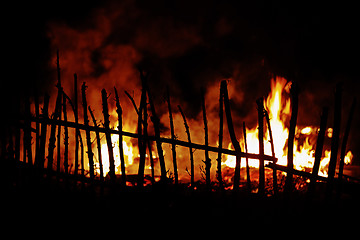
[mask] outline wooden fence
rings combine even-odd
[[[263,106],[263,99],[257,100],[259,131],[259,154],[247,153],[247,147],[243,152],[234,131],[226,80],[221,82],[219,102],[219,115],[220,121],[218,146],[209,146],[208,142],[207,121],[204,94],[202,96],[202,105],[205,136],[204,144],[193,143],[185,115],[179,105],[179,110],[184,120],[188,141],[179,140],[174,136],[169,93],[167,98],[171,127],[171,138],[160,137],[160,121],[156,113],[156,107],[153,102],[151,92],[147,83],[147,77],[140,72],[142,87],[140,106],[136,106],[135,102],[129,94],[128,95],[133,104],[138,116],[137,133],[127,132],[122,129],[122,111],[116,87],[114,88],[119,127],[111,130],[110,126],[107,91],[102,89],[102,110],[104,123],[102,127],[98,125],[90,106],[87,105],[86,88],[85,82],[81,88],[81,97],[83,116],[83,123],[79,123],[78,90],[77,78],[74,74],[74,99],[70,99],[61,87],[60,74],[58,74],[58,91],[54,113],[49,118],[49,96],[45,94],[41,115],[38,97],[35,97],[35,116],[31,114],[29,98],[25,98],[23,113],[18,115],[18,119],[13,122],[10,133],[11,137],[2,137],[1,152],[2,158],[12,159],[16,162],[20,162],[20,151],[23,156],[22,162],[26,163],[41,171],[51,174],[60,173],[60,164],[64,165],[64,175],[80,176],[90,182],[96,179],[94,171],[94,155],[92,148],[91,132],[96,133],[97,147],[97,156],[100,166],[99,180],[114,182],[116,179],[113,146],[111,135],[118,134],[120,144],[124,136],[137,139],[140,157],[137,178],[137,184],[140,188],[144,183],[145,156],[147,149],[152,157],[152,142],[156,142],[157,153],[160,165],[160,182],[167,182],[167,174],[162,144],[171,144],[175,185],[178,185],[176,146],[189,147],[191,166],[191,186],[194,186],[194,160],[192,154],[194,149],[205,150],[205,165],[206,187],[211,188],[210,176],[211,162],[208,155],[210,151],[218,154],[217,163],[217,178],[219,186],[223,187],[221,165],[221,158],[222,154],[232,155],[236,157],[236,163],[233,181],[233,189],[238,191],[240,180],[240,166],[241,158],[247,159],[256,159],[260,160],[259,175],[259,194],[264,194],[265,180],[264,167],[273,169],[273,184],[274,194],[277,194],[277,171],[287,172],[285,187],[285,191],[289,192],[293,191],[293,175],[298,175],[310,179],[309,193],[313,194],[315,181],[320,180],[328,182],[328,194],[332,192],[335,170],[329,171],[329,178],[318,176],[328,112],[327,108],[323,109],[315,154],[315,161],[312,173],[300,171],[293,168],[293,141],[296,127],[298,94],[296,83],[292,84],[291,92],[292,100],[292,110],[289,133],[288,146],[288,166],[281,166],[276,164],[269,117]],[[340,122],[337,118],[341,112],[341,86],[338,86],[335,101],[335,109],[334,113],[335,121],[331,152],[336,154],[338,147]],[[106,138],[109,160],[109,180],[104,179],[99,133],[104,133]],[[351,121],[355,106],[355,100],[352,105],[341,150],[339,179],[341,180],[347,138],[349,134]],[[69,172],[69,128],[75,129],[75,139],[74,170]],[[232,144],[235,150],[230,150],[222,147],[223,129],[223,110],[225,114],[228,130]],[[119,144],[119,148],[121,168],[120,183],[125,187],[127,179],[123,145]],[[272,148],[272,156],[264,154],[264,117],[268,129]],[[148,123],[147,102],[151,111],[151,120],[154,130],[154,135],[148,135]],[[68,108],[69,104],[75,116],[75,122],[67,121]],[[56,168],[53,170],[55,148],[57,152],[57,156],[63,155],[63,164],[58,156]],[[84,157],[87,153],[89,174],[85,174]],[[330,161],[331,170],[336,164],[336,155]],[[152,181],[154,182],[153,160],[150,156],[152,171]],[[61,127],[64,131],[63,145],[61,139]],[[86,132],[83,140],[80,130]],[[36,135],[34,143],[32,140],[32,132]],[[249,169],[247,165],[247,176],[249,180]],[[47,138],[48,130],[50,130],[50,139]],[[89,121],[89,113],[94,124]],[[31,148],[35,143],[35,153]],[[84,153],[86,143],[88,151]],[[58,73],[60,73],[59,64],[58,65]],[[23,147],[19,147],[22,142]],[[265,161],[269,162],[265,166]]]

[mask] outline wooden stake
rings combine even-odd
[[[64,128],[64,163],[64,171],[66,175],[67,175],[69,171],[68,170],[69,166],[68,161],[68,149],[69,143],[68,128],[66,125]],[[64,118],[64,122],[67,122],[67,111],[66,104],[67,102],[65,94],[63,94],[63,108]]]
[[[42,169],[44,168],[45,156],[46,139],[47,127],[47,123],[43,122],[42,124],[41,122],[41,134],[40,138],[39,155],[38,162],[35,164],[40,168],[38,169]],[[48,118],[48,114],[49,98],[50,98],[48,94],[45,94],[44,98],[44,102],[42,110],[42,116],[41,114],[42,119],[47,120]]]
[[[167,85],[167,99],[169,115],[170,122],[171,138],[171,139],[175,140],[176,139],[175,134],[173,120],[171,106],[170,97],[169,88]],[[178,185],[178,173],[176,157],[176,146],[173,142],[172,147],[172,152],[173,164],[175,181],[175,185]]]
[[[251,186],[250,171],[248,159],[246,156],[246,166],[247,182],[247,188],[250,193],[251,191]],[[244,141],[245,153],[248,153],[247,142],[246,133],[246,129],[245,122],[243,122],[243,133]]]
[[[232,121],[230,105],[227,88],[227,83],[224,79],[221,83],[221,91],[223,92],[224,96],[224,100],[225,112],[227,120],[228,129],[233,147],[235,148],[236,156],[236,161],[234,179],[234,184],[233,188],[236,192],[237,191],[239,187],[240,177],[240,173],[241,153],[241,148],[239,142],[237,141],[233,125],[233,121]]]
[[[342,179],[343,175],[344,161],[346,149],[347,142],[350,131],[352,119],[354,114],[356,103],[356,99],[354,98],[351,106],[345,131],[342,141],[342,143],[340,155],[339,172],[338,177],[339,181],[339,185],[337,193],[337,194],[339,198],[341,193],[342,187]]]
[[[122,186],[126,186],[126,173],[125,162],[123,146],[122,141],[123,143],[122,124],[122,110],[117,90],[114,86],[115,96],[116,105],[117,109],[116,109],[118,117],[118,121],[119,139],[119,151],[120,155],[121,173],[121,182]]]
[[[320,123],[320,129],[318,135],[315,152],[315,158],[312,173],[308,190],[308,196],[311,198],[313,195],[315,188],[315,186],[319,170],[321,158],[322,157],[323,147],[325,136],[326,127],[328,115],[328,108],[324,107],[322,111],[322,113]]]
[[[337,157],[338,153],[339,137],[340,133],[341,117],[341,112],[342,84],[338,83],[336,87],[335,94],[335,99],[334,118],[333,133],[331,143],[331,152],[329,165],[328,174],[328,181],[326,189],[326,198],[330,200],[334,183],[334,178],[336,167]]]
[[[90,128],[89,130],[88,127],[85,132],[86,133],[87,151],[89,164],[90,178],[92,180],[94,180],[94,164],[92,148],[91,143]],[[87,114],[88,109],[86,97],[86,91],[87,85],[86,87],[85,82],[83,82],[81,90],[82,90],[82,99],[83,109],[84,125],[87,127],[89,126],[88,113]]]
[[[201,101],[203,116],[204,127],[205,135],[205,147],[209,146],[208,141],[208,130],[206,113],[205,100],[205,94],[204,89],[202,89],[201,93],[202,101]],[[209,157],[209,152],[206,148],[205,151],[205,162],[204,160],[205,165],[206,183],[207,190],[208,189],[210,189],[211,181],[210,176],[211,164],[211,160]]]
[[[110,131],[107,131],[105,134],[107,143],[109,159],[109,173],[110,179],[113,183],[114,182],[116,178],[115,171],[114,157],[112,144]],[[110,125],[109,115],[107,97],[107,93],[105,89],[102,89],[101,94],[102,92],[102,103],[103,109],[104,123],[104,127],[106,130],[110,130],[109,124]]]
[[[297,85],[294,81],[291,86],[291,90],[290,91],[292,100],[291,104],[292,106],[291,111],[292,111],[290,120],[289,135],[288,142],[287,167],[289,170],[287,173],[285,185],[285,192],[288,194],[292,192],[293,188],[293,174],[291,170],[293,170],[293,156],[294,148],[293,150],[294,144],[295,131],[296,127],[298,110],[298,89]]]
[[[143,187],[144,177],[145,164],[146,152],[146,146],[142,130],[142,121],[143,121],[142,117],[143,109],[145,108],[146,104],[146,91],[144,87],[143,86],[141,97],[139,110],[138,117],[138,145],[140,158],[139,162],[138,177],[137,181],[138,180],[137,184],[139,187]]]
[[[220,87],[219,107],[219,142],[218,146],[220,150],[222,148],[223,136],[223,100],[224,96],[223,92]],[[222,154],[219,150],[218,154],[217,163],[217,181],[218,179],[220,189],[223,190],[222,172],[221,165],[222,158]]]
[[[162,144],[160,140],[159,142],[160,136],[160,120],[157,115],[156,112],[154,104],[152,100],[152,98],[151,93],[147,84],[147,77],[143,75],[142,71],[140,71],[140,76],[142,83],[143,88],[145,88],[147,92],[150,106],[152,114],[151,121],[153,122],[157,149],[159,158],[161,174],[161,180],[164,182],[167,178],[166,173],[166,169],[164,156],[162,148]]]
[[[90,106],[88,108],[93,121],[93,123],[96,128],[95,132],[96,134],[97,145],[98,155],[99,166],[100,174],[100,181],[103,181],[104,176],[103,171],[102,157],[101,150],[101,141],[97,123],[94,115],[92,110]]]
[[[268,128],[269,138],[270,136],[270,142],[271,146],[272,156],[275,157],[275,153],[274,144],[273,140],[271,127],[269,115],[267,111],[265,109],[264,111],[266,120]],[[275,168],[273,170],[273,188],[274,194],[275,196],[278,192],[277,177],[277,172]]]
[[[264,135],[263,125],[264,125],[263,121],[264,115],[263,98],[261,98],[257,100],[258,120],[258,129],[259,149],[259,155],[264,155]],[[259,188],[258,192],[260,195],[264,195],[265,191],[265,176],[264,161],[260,161],[259,164]]]
[[[58,93],[56,101],[55,110],[53,115],[53,119],[56,120],[58,119],[61,113],[62,89],[61,84],[60,73],[59,56],[59,52],[57,49],[57,71],[58,81],[56,86],[58,89]],[[56,131],[56,126],[57,125],[53,124],[51,126],[49,142],[48,149],[48,162],[47,169],[51,171],[52,170],[53,161],[53,157],[55,146],[56,139],[55,135]]]
[[[193,150],[191,144],[191,137],[189,127],[187,123],[185,115],[182,110],[179,104],[178,107],[178,108],[182,116],[184,122],[185,128],[186,134],[187,132],[188,143],[190,144],[189,148],[190,160],[190,168],[191,186],[192,190],[194,187],[194,165]]]
[[[74,160],[74,173],[75,179],[78,174],[79,164],[79,144],[80,132],[78,128],[75,128],[75,150],[74,155],[75,153]],[[77,127],[78,123],[78,88],[77,79],[77,75],[75,72],[74,77],[74,112],[75,124]]]

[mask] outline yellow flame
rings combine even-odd
[[[270,123],[272,131],[275,155],[278,159],[277,164],[287,166],[287,141],[289,132],[287,127],[285,125],[286,119],[290,119],[290,99],[283,96],[283,92],[289,92],[289,86],[285,78],[278,77],[271,80],[271,91],[266,100],[266,106],[265,106],[269,113]],[[310,126],[306,126],[297,131],[306,137],[301,146],[297,137],[294,142],[294,168],[300,170],[313,169],[315,148],[310,142],[310,138],[311,134],[317,134],[318,129]],[[251,153],[259,153],[258,127],[251,129],[246,129],[247,133],[246,135],[248,150]],[[325,150],[324,156],[321,160],[320,165],[319,175],[327,177],[328,166],[330,159],[331,151]],[[233,168],[235,167],[235,156],[227,156],[223,165]],[[264,148],[265,154],[272,155],[270,141],[264,141]],[[348,151],[345,157],[345,164],[351,163],[353,156],[351,151]],[[249,159],[249,163],[250,167],[259,168],[259,161],[254,159]],[[327,135],[330,139],[332,136],[332,130],[330,127],[327,131]],[[269,140],[268,130],[264,132],[264,138]],[[245,167],[246,163],[242,160],[241,167]],[[227,147],[231,150],[231,144]]]

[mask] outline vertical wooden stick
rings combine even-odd
[[[232,144],[234,147],[236,154],[236,161],[234,179],[234,184],[233,188],[236,192],[239,188],[240,176],[240,170],[241,156],[240,158],[241,149],[240,145],[236,137],[234,129],[233,124],[231,113],[229,98],[227,88],[227,83],[224,79],[221,83],[221,91],[223,92],[224,96],[224,104],[226,117],[227,121],[228,129],[230,136]]]
[[[63,94],[63,106],[64,120],[65,124],[64,129],[64,163],[64,171],[66,175],[68,174],[69,170],[68,171],[69,166],[68,161],[68,148],[69,144],[68,127],[66,126],[67,118],[67,111],[66,104],[67,102],[65,94]]]
[[[264,115],[263,98],[261,98],[257,100],[258,120],[259,127],[258,128],[259,149],[259,155],[264,155],[264,132],[263,127],[264,123],[263,122]],[[259,160],[259,188],[258,193],[261,195],[263,195],[265,191],[265,177],[264,160],[260,159],[262,160]]]
[[[160,120],[157,115],[156,112],[154,104],[152,100],[152,98],[151,93],[148,87],[147,82],[146,76],[143,75],[142,71],[140,71],[140,77],[142,82],[143,88],[145,88],[147,92],[150,106],[152,114],[151,121],[153,122],[156,140],[156,144],[159,158],[161,174],[161,180],[164,182],[167,178],[166,173],[166,169],[164,156],[162,148],[162,144],[159,140],[160,136],[160,128],[159,123],[160,125]]]
[[[337,84],[335,92],[335,99],[334,118],[333,133],[331,143],[331,152],[329,165],[328,172],[328,180],[326,190],[326,198],[330,200],[334,183],[334,178],[336,167],[337,157],[338,153],[339,137],[340,133],[341,117],[342,84]]]
[[[34,98],[35,108],[35,118],[37,119],[36,122],[36,134],[35,147],[35,166],[38,162],[39,155],[40,149],[40,126],[39,119],[40,115],[39,104],[39,98],[37,88],[35,88]]]
[[[122,141],[123,143],[122,124],[122,110],[117,90],[114,86],[116,105],[117,109],[116,109],[118,117],[118,122],[119,140],[119,151],[120,155],[121,173],[121,182],[122,186],[126,186],[126,171],[124,153],[123,146]]]
[[[89,164],[90,178],[92,181],[94,178],[94,165],[92,148],[91,143],[90,129],[89,128],[86,128],[85,133],[86,133],[87,151]],[[87,87],[84,82],[81,89],[82,91],[82,99],[83,109],[84,125],[87,127],[89,126],[88,113],[87,114],[88,109],[86,95],[86,89]]]
[[[191,188],[194,188],[194,164],[193,151],[191,145],[190,145],[189,149],[190,159],[190,164],[191,168],[190,170],[191,184]],[[182,110],[179,104],[178,107],[178,108],[182,116],[184,123],[185,126],[185,130],[187,134],[188,142],[191,144],[191,137],[189,127],[187,123],[185,115]]]
[[[267,111],[265,109],[264,114],[265,112],[266,123],[267,121],[268,130],[270,141],[271,146],[272,156],[275,157],[275,153],[274,144],[273,140],[271,127],[269,115]],[[278,192],[277,177],[277,173],[276,168],[273,168],[273,188],[274,194],[275,196]]]
[[[41,134],[40,139],[39,154],[38,163],[36,164],[41,170],[44,168],[45,156],[46,139],[47,129],[47,125],[46,123],[42,123],[41,126]],[[44,103],[43,105],[41,117],[45,120],[49,119],[48,118],[48,114],[49,98],[50,98],[48,94],[45,94],[44,99]]]
[[[205,100],[205,96],[204,89],[202,89],[201,93],[202,101],[201,103],[202,107],[203,117],[205,136],[205,148],[206,146],[205,153],[205,165],[206,181],[206,185],[207,189],[210,189],[211,180],[210,177],[211,164],[211,160],[209,157],[209,153],[207,149],[208,145],[208,130],[206,113]]]
[[[312,198],[315,188],[316,178],[317,178],[319,170],[321,158],[322,157],[323,147],[325,136],[326,127],[328,115],[328,108],[324,107],[322,111],[322,113],[320,121],[320,129],[318,135],[315,152],[315,158],[310,182],[308,190],[308,196]]]
[[[29,96],[30,95],[26,94],[25,99],[25,108],[24,135],[24,159],[25,161],[27,155],[27,163],[30,165],[32,165],[32,155],[31,142],[32,138],[31,133],[31,122],[30,120],[31,116],[30,101]],[[4,153],[6,150],[6,148],[4,148]]]
[[[250,193],[251,190],[251,186],[250,171],[248,159],[248,157],[246,157],[246,166],[247,182],[247,188]],[[248,153],[247,142],[246,133],[246,129],[245,122],[243,122],[243,129],[244,143],[245,153]]]
[[[176,139],[175,135],[174,126],[173,120],[171,107],[170,96],[169,88],[167,85],[167,99],[169,116],[170,124],[171,135],[171,139],[174,140]],[[172,152],[173,164],[175,181],[175,185],[178,185],[178,173],[176,157],[176,145],[174,141],[172,144]]]
[[[59,51],[57,49],[57,69],[58,81],[56,86],[58,89],[58,93],[56,101],[55,109],[53,117],[54,121],[58,119],[61,112],[62,91],[60,75],[59,55]],[[53,170],[52,168],[54,157],[54,152],[56,139],[55,135],[56,131],[56,125],[54,122],[51,126],[49,142],[48,149],[48,162],[47,169],[49,170]]]
[[[289,132],[288,144],[287,167],[288,170],[287,173],[285,185],[285,191],[288,195],[292,192],[293,188],[293,172],[292,174],[293,166],[293,156],[294,148],[293,150],[294,144],[295,131],[296,127],[298,110],[298,89],[297,85],[294,81],[291,86],[291,90],[290,91],[292,100],[291,105],[292,105]]]
[[[96,128],[95,132],[96,134],[97,145],[98,155],[99,166],[100,174],[100,181],[103,181],[104,176],[103,173],[102,155],[101,152],[101,141],[97,123],[94,115],[90,106],[88,108],[93,121],[93,123]]]
[[[221,149],[222,149],[223,136],[223,100],[224,96],[223,92],[220,87],[219,107],[219,141],[218,148]],[[221,165],[222,155],[221,151],[218,152],[217,165],[217,177],[219,184],[219,186],[221,190],[223,189],[222,172]]]
[[[342,141],[341,151],[340,154],[339,173],[338,177],[339,181],[339,185],[337,193],[338,197],[340,196],[342,188],[342,179],[343,175],[344,161],[346,149],[347,142],[350,131],[352,119],[354,114],[356,104],[356,100],[355,97],[352,103],[348,118],[344,135]]]
[[[78,174],[79,164],[79,145],[80,131],[77,127],[75,130],[75,150],[74,155],[75,153],[74,160],[74,174],[75,178]],[[78,125],[78,88],[77,79],[77,75],[75,72],[74,77],[74,112],[75,124]]]
[[[114,182],[116,178],[115,171],[114,157],[112,143],[111,139],[111,135],[109,131],[110,129],[109,125],[110,125],[109,115],[107,97],[107,93],[105,89],[102,89],[101,94],[102,92],[102,103],[103,109],[104,123],[104,127],[107,131],[105,134],[107,143],[109,159],[109,173],[110,179],[113,183]]]
[[[143,134],[142,127],[142,123],[143,119],[142,116],[144,107],[145,109],[146,103],[146,91],[144,87],[143,86],[141,97],[139,110],[138,115],[138,143],[140,159],[139,162],[138,177],[137,181],[138,180],[137,184],[139,187],[143,187],[144,177],[145,164],[146,152],[146,144]]]

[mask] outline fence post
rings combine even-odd
[[[220,88],[219,107],[219,141],[218,148],[221,149],[222,149],[223,136],[223,101],[224,95],[222,89]],[[217,165],[217,177],[219,184],[220,189],[223,190],[222,172],[221,165],[222,155],[221,151],[218,152]]]
[[[264,155],[264,134],[263,125],[264,125],[263,121],[264,115],[263,98],[259,98],[256,102],[257,102],[258,120],[258,130],[259,150],[259,155],[262,156]],[[263,196],[265,189],[265,176],[264,161],[263,159],[259,161],[259,184],[258,193]]]
[[[294,148],[293,150],[294,144],[295,131],[296,127],[298,110],[298,87],[296,83],[297,82],[293,82],[290,90],[292,102],[291,100],[291,114],[289,132],[288,143],[287,166],[287,170],[288,168],[285,184],[285,190],[286,194],[290,194],[293,190],[293,156]]]
[[[175,134],[173,120],[171,106],[170,99],[170,95],[169,88],[167,85],[167,99],[169,115],[170,122],[171,138],[173,140],[175,140]],[[178,173],[176,157],[176,145],[173,141],[172,146],[172,154],[174,171],[175,183],[175,185],[178,185]]]
[[[308,191],[308,196],[311,198],[313,195],[315,188],[315,183],[316,183],[320,165],[321,158],[322,156],[323,146],[325,135],[327,121],[328,115],[328,108],[324,107],[322,111],[322,113],[320,123],[320,129],[318,135],[315,152],[315,158],[313,167],[309,186]]]
[[[45,156],[46,138],[47,128],[47,124],[48,123],[45,122],[41,123],[41,132],[40,139],[39,154],[38,161],[36,164],[41,170],[44,168]],[[45,120],[49,119],[48,118],[48,114],[49,98],[50,98],[48,94],[45,94],[44,98],[44,102],[42,110],[42,115],[41,117]]]
[[[331,141],[331,153],[328,171],[328,180],[326,190],[326,198],[329,199],[331,198],[334,182],[334,178],[336,167],[337,157],[338,153],[339,137],[340,133],[341,117],[341,111],[342,89],[342,84],[340,83],[336,85],[335,93],[334,114],[333,133]]]
[[[86,132],[87,151],[88,155],[89,166],[90,174],[90,179],[93,180],[94,180],[94,165],[92,148],[91,143],[90,129],[88,128],[89,124],[88,116],[87,112],[88,110],[86,96],[86,91],[87,85],[86,87],[85,82],[83,82],[81,90],[82,90],[82,96],[83,112],[84,124],[86,128],[85,132]]]
[[[233,188],[236,192],[237,191],[239,187],[240,177],[240,167],[241,159],[240,155],[241,151],[241,148],[238,141],[237,141],[233,125],[233,121],[232,121],[230,105],[228,93],[227,88],[227,83],[224,79],[221,83],[221,91],[223,92],[224,96],[224,100],[225,112],[227,120],[228,129],[233,147],[235,148],[236,156],[236,162],[234,178],[234,184]]]
[[[116,177],[115,174],[115,170],[114,157],[112,144],[109,124],[110,124],[107,98],[107,93],[105,89],[102,89],[101,94],[102,92],[102,104],[103,108],[104,124],[104,128],[106,129],[106,133],[105,134],[107,143],[109,159],[109,173],[110,179],[113,183],[114,182]]]
[[[118,116],[118,122],[119,140],[119,151],[120,155],[121,173],[121,184],[124,186],[126,186],[126,172],[124,155],[123,146],[122,141],[123,143],[122,124],[122,110],[117,90],[114,86],[115,95],[116,107],[117,107],[116,111]]]
[[[143,88],[147,91],[150,106],[152,114],[151,121],[153,122],[157,149],[159,158],[161,174],[161,180],[165,182],[167,178],[166,173],[166,169],[164,156],[162,146],[162,144],[160,140],[160,128],[159,123],[160,125],[160,119],[158,118],[152,98],[151,93],[147,84],[147,77],[143,75],[142,71],[140,71],[140,76],[142,83]]]
[[[211,181],[210,177],[211,163],[211,159],[209,158],[209,154],[207,148],[209,144],[208,143],[208,130],[206,113],[205,100],[205,96],[204,89],[202,89],[201,92],[201,102],[203,115],[203,119],[205,135],[205,162],[204,160],[205,165],[206,183],[206,188],[209,189],[210,189]]]
[[[183,112],[179,104],[178,107],[178,108],[182,116],[184,122],[185,128],[186,133],[188,138],[188,142],[190,143],[189,149],[190,159],[190,167],[191,187],[193,190],[194,186],[194,163],[193,152],[191,144],[192,143],[191,140],[190,130],[186,120],[185,114]]]

